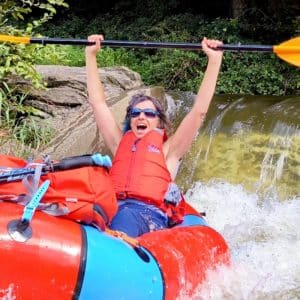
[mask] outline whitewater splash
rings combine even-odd
[[[205,122],[192,148],[182,162],[176,181],[185,192],[187,200],[200,211],[206,211],[208,224],[219,231],[226,240],[231,250],[232,264],[230,268],[221,267],[218,271],[208,272],[206,282],[200,286],[192,300],[213,300],[224,299],[243,300],[262,299],[287,300],[300,299],[300,195],[299,191],[300,167],[300,115],[299,96],[292,97],[221,95],[214,98]],[[171,96],[175,104],[170,106],[171,115],[175,120],[174,125],[178,124],[191,107],[195,96],[191,93],[173,92]],[[183,290],[181,300],[187,300]]]
[[[14,291],[15,287],[14,284],[10,284],[7,289],[0,289],[0,300],[16,300],[15,292]],[[3,274],[2,275],[3,277]]]
[[[192,300],[209,299],[232,299],[236,300],[249,299],[300,299],[300,197],[284,200],[276,198],[275,193],[267,198],[246,191],[242,185],[235,185],[219,181],[214,181],[207,184],[197,182],[186,194],[187,200],[200,211],[206,211],[208,224],[221,233],[228,243],[231,251],[232,263],[230,268],[222,266],[216,271],[208,271],[206,283],[200,285]]]

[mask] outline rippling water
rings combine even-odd
[[[300,101],[300,97],[242,97],[225,96],[215,98],[206,121],[192,149],[182,163],[177,180],[186,192],[186,199],[200,211],[206,211],[208,223],[222,234],[228,243],[232,257],[232,266],[222,267],[217,271],[209,271],[207,281],[198,290],[192,299],[300,299]],[[190,94],[173,94],[174,99],[182,99],[174,102],[172,97],[168,99],[171,104],[171,112],[178,122],[189,108],[194,96]]]
[[[181,169],[181,173],[186,175],[178,179],[180,184],[186,189],[196,180],[207,181],[213,178],[218,178],[236,184],[242,184],[249,190],[263,193],[276,191],[282,199],[300,195],[299,183],[300,179],[300,97],[287,98],[269,97],[238,97],[232,98],[228,97],[217,97],[214,101],[205,123],[199,135],[190,152],[184,160]],[[177,113],[177,119],[181,118],[182,113],[189,109],[189,105],[181,104],[181,108]]]

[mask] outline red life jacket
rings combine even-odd
[[[182,221],[184,213],[184,201],[180,201],[181,203],[176,207],[168,205],[164,200],[170,183],[172,182],[171,175],[167,168],[163,151],[164,131],[160,130],[153,130],[141,138],[137,138],[132,131],[127,131],[124,135],[117,150],[110,173],[114,189],[119,200],[129,198],[133,198],[155,206],[167,213],[168,217],[177,223]]]

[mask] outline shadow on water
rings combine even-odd
[[[223,180],[233,184],[241,184],[250,191],[261,193],[277,192],[282,200],[300,195],[300,97],[250,96],[241,96],[223,95],[215,97],[202,128],[190,151],[183,160],[177,180],[181,187],[186,190],[194,183],[198,181],[207,182],[213,179]],[[194,95],[190,93],[184,93],[172,92],[168,100],[169,104],[174,100],[175,106],[171,104],[171,114],[174,119],[175,124],[179,122],[192,105]]]

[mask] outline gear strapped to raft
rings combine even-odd
[[[92,224],[103,231],[117,210],[117,202],[107,170],[111,167],[111,159],[107,156],[103,156],[97,153],[93,155],[87,155],[65,158],[58,162],[54,162],[50,160],[49,156],[45,156],[42,162],[37,161],[31,162],[12,156],[0,155],[0,201],[8,201],[15,202],[31,209],[33,205],[31,201],[34,197],[39,188],[39,183],[50,182],[41,202],[35,202],[36,206],[35,209],[40,210],[48,214],[74,220],[86,224]],[[27,222],[22,217],[23,224]]]

